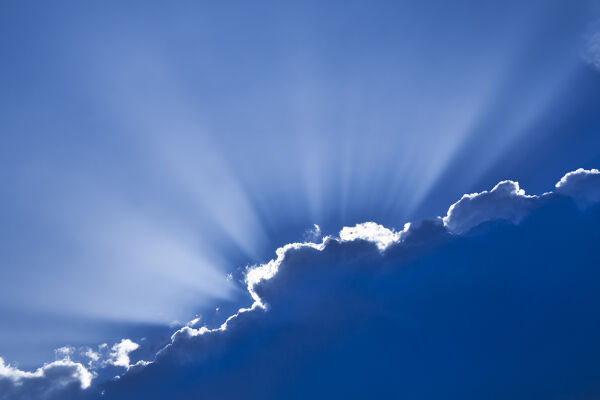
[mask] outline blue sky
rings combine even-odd
[[[219,4],[184,1],[173,4],[157,2],[50,3],[6,2],[0,6],[0,179],[0,357],[30,371],[58,357],[54,350],[67,345],[76,348],[145,338],[149,345],[140,347],[137,358],[149,360],[177,328],[196,317],[215,327],[248,301],[243,268],[271,260],[275,249],[288,243],[321,237],[310,232],[317,223],[323,235],[338,235],[342,227],[372,221],[400,232],[406,223],[441,216],[464,194],[489,190],[504,179],[516,180],[528,195],[549,192],[564,174],[582,167],[589,171],[600,166],[600,4],[596,1],[426,1],[262,2]],[[489,208],[495,216],[518,224],[532,209],[485,202],[484,209],[464,207],[468,221],[487,221]]]

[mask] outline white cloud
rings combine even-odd
[[[46,394],[73,384],[78,384],[81,389],[85,389],[90,386],[94,375],[89,371],[80,363],[75,362],[67,358],[46,364],[32,372],[24,371],[5,363],[4,359],[0,357],[0,383],[9,384],[12,391],[17,388],[21,392],[25,392],[39,395]]]
[[[403,235],[407,232],[410,227],[410,223],[405,224],[403,231],[398,232],[373,222],[366,222],[364,223],[358,224],[353,227],[343,227],[339,234],[340,240],[343,242],[358,240],[363,240],[375,243],[379,250],[383,251],[391,245],[401,241]]]
[[[507,220],[513,223],[518,223],[532,209],[534,200],[540,197],[533,195],[526,195],[524,190],[520,188],[518,182],[508,180],[499,182],[491,191],[485,191],[478,193],[466,194],[457,202],[451,205],[446,215],[443,219],[444,226],[452,233],[457,234],[461,234],[465,233],[472,228],[484,222],[495,220]]]
[[[87,349],[87,350],[84,354],[83,352],[84,356],[85,356],[90,359],[91,362],[95,362],[99,360],[100,356],[100,354],[99,353],[94,351],[91,349]]]
[[[129,354],[139,348],[139,345],[129,339],[122,339],[121,342],[114,344],[111,349],[110,358],[107,363],[117,366],[120,366],[128,369],[131,367]]]
[[[65,346],[54,350],[56,351],[55,352],[57,359],[61,359],[70,358],[70,357],[73,353],[75,349],[74,347],[69,346]]]
[[[596,169],[587,170],[580,168],[564,175],[555,185],[557,193],[573,198],[581,207],[587,207],[595,203],[600,202],[600,171]]]

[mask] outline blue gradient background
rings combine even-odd
[[[325,233],[337,232],[340,226],[371,220],[391,227],[441,214],[464,193],[490,188],[501,179],[517,179],[530,194],[549,191],[565,171],[600,165],[600,74],[586,59],[586,39],[596,28],[600,15],[598,1],[535,1],[275,2],[204,3],[200,2],[5,2],[0,5],[0,280],[0,355],[32,369],[52,357],[54,348],[64,345],[87,345],[154,331],[167,334],[173,321],[187,321],[197,313],[212,317],[215,307],[233,303],[243,292],[235,276],[242,266],[266,260],[278,246],[298,239],[317,222]]]

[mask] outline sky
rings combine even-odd
[[[0,399],[73,396],[129,398],[162,374],[166,378],[152,389],[156,398],[189,398],[198,387],[220,398],[239,398],[225,382],[241,380],[253,396],[265,398],[265,387],[277,398],[326,397],[351,376],[357,383],[347,393],[366,394],[375,384],[386,394],[417,398],[484,396],[493,390],[497,398],[600,395],[583,345],[589,345],[589,356],[598,354],[590,336],[600,325],[589,315],[599,300],[587,285],[599,278],[589,269],[598,263],[593,247],[598,219],[600,148],[600,5],[599,1],[408,1],[248,2],[77,2],[41,3],[8,1],[0,5],[0,334]],[[300,276],[273,275],[265,304],[249,289],[249,270],[267,265],[287,243],[323,243],[292,263]],[[533,322],[554,328],[565,323],[588,332],[580,338],[561,331],[522,358],[539,380],[518,381],[509,367],[525,342],[540,334]],[[552,303],[570,296],[560,279],[570,280],[582,293],[551,319],[544,319]],[[407,353],[402,344],[449,323],[454,317],[465,326],[440,337],[428,334]],[[509,329],[505,356],[498,351],[497,326],[515,326],[533,314],[525,333]],[[544,384],[565,373],[558,364],[567,361],[589,376],[565,379],[564,388]],[[474,368],[484,362],[476,349],[490,351],[502,374]],[[576,340],[584,344],[539,358],[533,353]],[[382,362],[362,380],[349,365],[374,362]],[[527,254],[531,271],[500,268]],[[470,303],[474,298],[495,312],[506,306],[493,321]],[[466,256],[489,261],[498,251],[509,251],[478,270]],[[560,256],[553,259],[539,242],[551,240]],[[385,358],[383,348],[360,346],[374,340],[394,348]],[[234,314],[232,329],[212,331]],[[349,364],[345,352],[359,347],[356,360]],[[396,370],[406,371],[402,383],[392,384]],[[426,378],[440,383],[423,395]],[[175,332],[199,332],[208,329],[182,341]],[[445,374],[459,360],[458,377]],[[552,275],[536,282],[550,263]],[[269,366],[274,354],[291,354]],[[411,372],[407,363],[420,358],[419,367]],[[338,367],[340,371],[324,381],[323,374]],[[501,378],[515,383],[499,390]],[[567,264],[574,268],[572,277],[562,270]],[[210,360],[201,353],[214,345]],[[246,375],[253,362],[259,373]],[[502,293],[499,281],[513,288]],[[514,302],[527,300],[523,311]],[[257,384],[272,379],[274,386]],[[536,281],[529,294],[524,287]]]

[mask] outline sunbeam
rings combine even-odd
[[[245,295],[245,268],[266,262],[277,247],[338,234],[340,227],[384,225],[398,242],[406,222],[434,218],[433,231],[449,206],[466,193],[480,192],[510,178],[538,194],[552,190],[557,176],[566,171],[597,168],[600,161],[597,108],[600,103],[598,8],[595,1],[542,0],[495,2],[414,1],[274,3],[259,1],[228,6],[185,1],[177,5],[63,2],[32,7],[15,3],[0,6],[0,44],[4,60],[0,65],[0,178],[3,190],[0,211],[0,322],[7,328],[0,333],[0,355],[22,353],[22,365],[32,367],[32,375],[23,375],[9,364],[0,365],[14,377],[40,377],[55,368],[74,367],[67,363],[36,369],[55,348],[70,345],[99,346],[96,326],[106,323],[112,338],[151,327],[162,334],[180,321],[204,321],[237,308]],[[39,341],[32,333],[39,319],[54,333]]]

